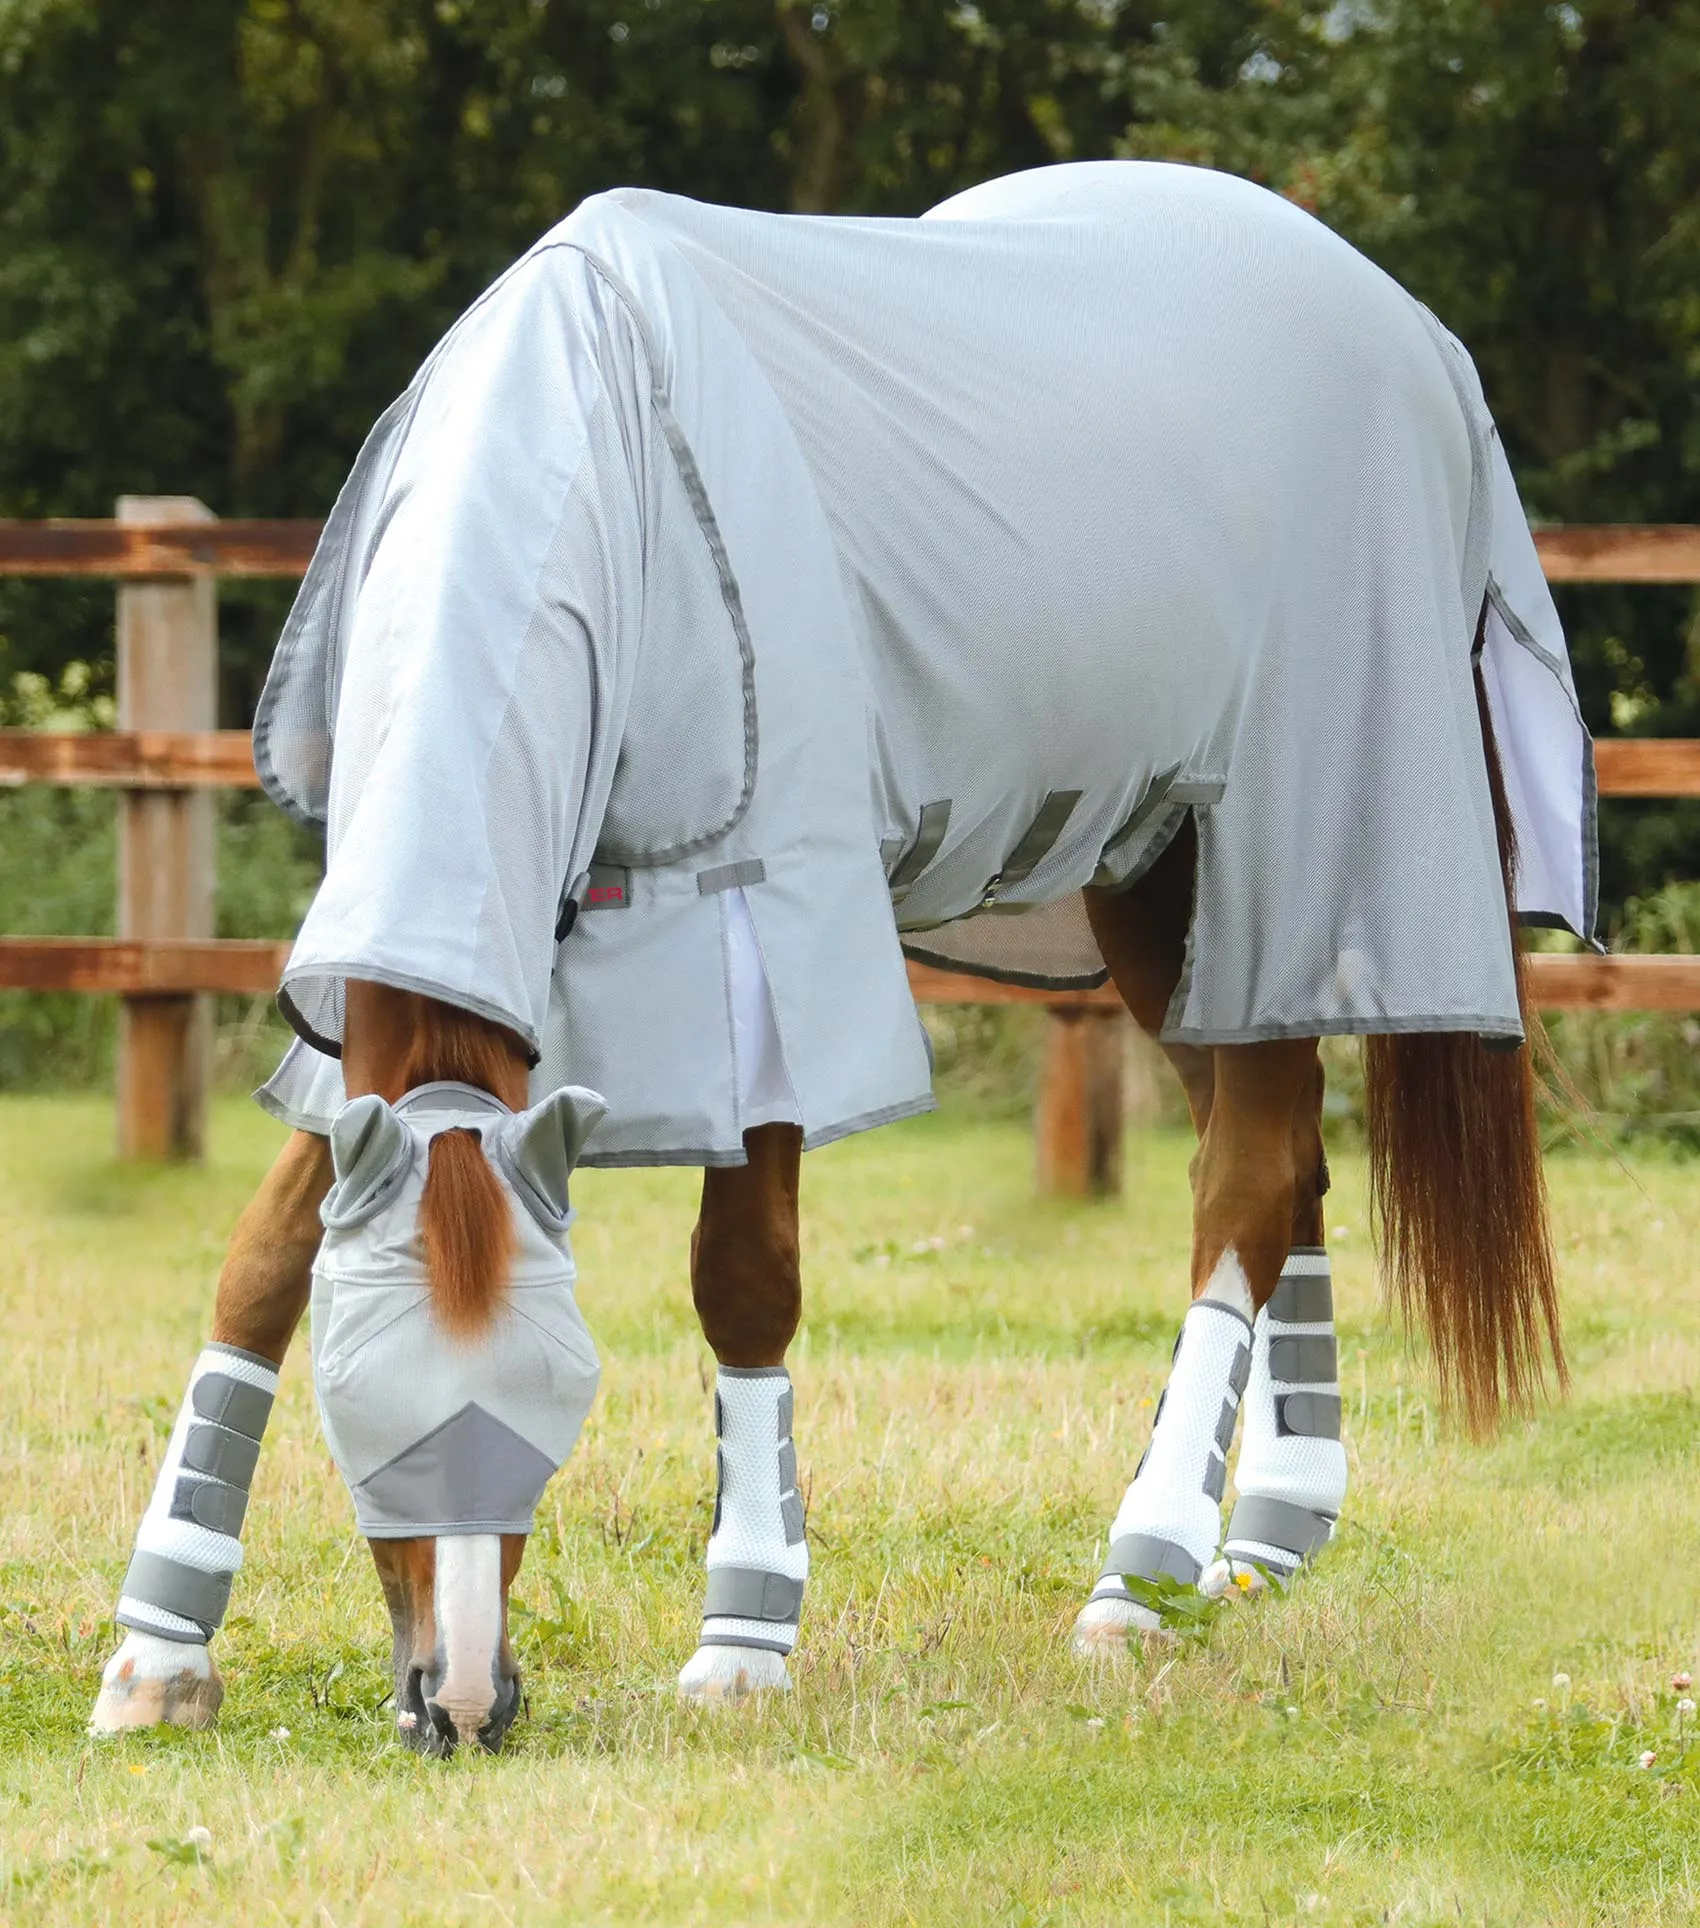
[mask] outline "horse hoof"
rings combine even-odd
[[[1247,1598],[1268,1590],[1271,1582],[1264,1573],[1251,1564],[1220,1558],[1210,1565],[1200,1577],[1199,1592],[1210,1598]]]
[[[1168,1638],[1156,1613],[1131,1599],[1107,1597],[1088,1601],[1075,1622],[1071,1637],[1071,1649],[1077,1656],[1088,1658],[1125,1653],[1133,1636]]]
[[[703,1645],[679,1675],[678,1692],[681,1699],[702,1704],[734,1703],[765,1692],[792,1690],[784,1656],[767,1649]]]
[[[107,1736],[165,1724],[200,1730],[213,1724],[223,1697],[223,1684],[207,1646],[172,1641],[132,1629],[104,1670],[101,1688],[87,1727],[92,1736]]]

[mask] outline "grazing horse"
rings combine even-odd
[[[1072,1637],[1086,1652],[1159,1628],[1145,1582],[1250,1587],[1288,1579],[1332,1536],[1347,1484],[1324,1227],[1319,1035],[1363,1035],[1374,1205],[1393,1293],[1427,1331],[1441,1384],[1478,1430],[1562,1365],[1514,920],[1592,925],[1591,766],[1555,616],[1469,359],[1433,318],[1328,231],[1261,190],[1202,170],[1119,163],[1048,169],[972,191],[919,224],[759,216],[629,191],[589,201],[474,305],[375,429],[334,512],[281,642],[255,730],[256,760],[276,800],[329,832],[329,863],[279,992],[299,1039],[261,1099],[296,1130],[237,1228],[200,1357],[126,1576],[94,1729],[209,1721],[223,1692],[208,1649],[241,1559],[240,1524],[280,1364],[309,1299],[319,1409],[392,1613],[398,1731],[420,1749],[499,1745],[520,1698],[505,1609],[542,1484],[570,1452],[596,1384],[596,1355],[574,1301],[568,1187],[575,1164],[705,1166],[690,1285],[717,1372],[718,1487],[700,1641],[679,1690],[704,1700],[787,1686],[809,1565],[786,1356],[801,1315],[798,1206],[802,1151],[931,1102],[902,952],[1028,983],[1112,982],[1180,1075],[1196,1131],[1191,1296],[1167,1389]],[[1244,1410],[1234,1506],[1223,1524],[1228,1452]]]

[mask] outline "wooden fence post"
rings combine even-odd
[[[1124,1013],[1106,1010],[1064,1010],[1051,1013],[1038,1084],[1034,1125],[1038,1190],[1049,1195],[1079,1197],[1119,1194],[1123,1175],[1123,1073],[1125,1046]]]
[[[116,649],[119,729],[129,731],[210,731],[216,727],[216,587],[211,577],[125,582],[117,591]],[[201,1158],[212,1045],[212,1007],[206,995],[126,995],[120,1003],[117,1066],[118,1147],[121,1158]],[[126,790],[120,799],[118,833],[118,935],[130,939],[210,939],[214,934],[216,800],[208,790]],[[117,501],[118,522],[154,526],[211,521],[213,513],[194,498],[125,496]]]

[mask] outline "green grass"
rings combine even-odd
[[[1438,1424],[1420,1371],[1377,1315],[1359,1162],[1341,1154],[1331,1201],[1353,1489],[1339,1540],[1291,1597],[1225,1612],[1197,1639],[1135,1666],[1076,1663],[1064,1638],[1145,1433],[1185,1294],[1186,1143],[1163,1134],[1133,1141],[1126,1202],[1070,1208],[1033,1203],[1024,1130],[947,1115],[852,1141],[811,1158],[804,1173],[808,1324],[793,1356],[815,1563],[794,1698],[720,1716],[679,1708],[670,1685],[692,1643],[713,1477],[705,1359],[682,1265],[696,1182],[691,1173],[586,1174],[579,1186],[582,1299],[605,1356],[604,1391],[576,1456],[549,1492],[516,1594],[531,1707],[503,1758],[418,1762],[393,1742],[381,1598],[314,1419],[303,1357],[292,1361],[256,1481],[248,1557],[218,1649],[229,1691],[218,1731],[90,1743],[81,1729],[111,1637],[112,1594],[204,1321],[224,1236],[278,1140],[251,1107],[222,1106],[205,1170],[125,1172],[110,1162],[111,1109],[99,1100],[12,1099],[0,1104],[0,1919],[11,1921],[544,1922],[1652,1922],[1700,1921],[1700,1747],[1685,1760],[1672,1672],[1700,1669],[1700,1391],[1700,1190],[1693,1165],[1558,1157],[1552,1170],[1578,1377],[1572,1402],[1473,1450]]]

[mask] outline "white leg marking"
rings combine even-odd
[[[1231,1244],[1221,1255],[1200,1297],[1226,1305],[1251,1324],[1255,1318],[1255,1309],[1246,1274],[1235,1248]]]
[[[87,1730],[98,1737],[165,1724],[199,1728],[211,1725],[223,1696],[223,1685],[207,1645],[172,1641],[131,1628],[104,1670],[101,1687]]]
[[[438,1648],[443,1660],[442,1676],[433,1699],[449,1715],[462,1742],[472,1743],[490,1716],[496,1700],[495,1672],[501,1637],[501,1540],[497,1535],[463,1535],[437,1538],[434,1594]]]

